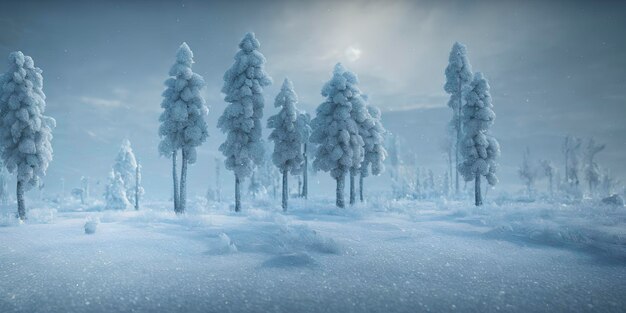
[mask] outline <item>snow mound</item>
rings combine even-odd
[[[618,207],[623,207],[624,205],[624,199],[619,195],[615,194],[613,195],[612,195],[603,199],[602,198],[602,203],[605,204]]]
[[[99,221],[97,218],[89,217],[84,225],[84,228],[85,234],[94,234],[96,231]]]

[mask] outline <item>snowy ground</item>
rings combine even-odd
[[[0,312],[395,312],[448,311],[478,312],[493,311],[625,312],[626,308],[626,209],[592,205],[524,204],[488,205],[478,209],[457,203],[400,201],[394,202],[374,202],[343,210],[334,209],[329,200],[292,201],[293,209],[285,215],[279,212],[276,205],[261,201],[245,205],[242,214],[231,213],[226,206],[208,205],[199,200],[192,202],[190,213],[180,218],[170,212],[168,203],[150,203],[140,212],[113,212],[79,211],[69,208],[31,210],[27,224],[16,225],[6,212],[0,219],[0,300]],[[95,234],[84,234],[85,221],[100,219]]]

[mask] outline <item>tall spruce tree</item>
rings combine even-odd
[[[493,186],[498,182],[496,175],[497,165],[496,160],[500,153],[500,148],[496,139],[489,134],[489,129],[493,124],[496,116],[494,112],[488,83],[481,73],[476,73],[472,82],[464,90],[464,102],[462,116],[464,136],[461,146],[461,153],[463,160],[458,167],[459,172],[462,174],[466,182],[474,179],[475,185],[475,205],[479,206],[483,204],[481,189],[481,176],[485,176],[489,184]]]
[[[466,46],[458,42],[455,42],[449,55],[449,63],[445,70],[446,82],[444,86],[444,90],[451,95],[447,105],[453,110],[453,116],[450,122],[450,126],[455,135],[455,161],[457,165],[460,164],[460,145],[463,135],[462,121],[463,89],[467,87],[472,80],[472,70],[468,59]],[[457,168],[455,172],[455,194],[459,195],[459,172]]]
[[[311,122],[313,132],[311,136],[311,142],[316,143],[317,147],[313,164],[314,168],[327,172],[336,180],[336,205],[340,208],[345,207],[344,195],[345,177],[352,168],[360,166],[364,156],[364,143],[359,131],[359,126],[351,113],[352,109],[365,103],[357,86],[358,82],[356,75],[346,70],[339,62],[334,69],[332,78],[323,86],[322,95],[327,99],[316,109],[316,116]]]
[[[208,109],[200,92],[205,85],[204,78],[192,71],[193,53],[187,44],[183,42],[176,55],[176,62],[169,71],[170,78],[165,81],[166,89],[163,93],[163,99],[161,106],[164,110],[159,119],[161,123],[159,130],[161,141],[159,145],[160,154],[172,159],[172,166],[174,193],[174,211],[179,214],[184,213],[186,205],[186,182],[188,165],[196,162],[196,147],[205,142],[208,136],[207,125],[204,118],[208,113]],[[177,159],[178,151],[182,151],[182,156],[180,180],[180,186],[177,177]]]
[[[377,176],[381,174],[385,169],[384,162],[387,156],[387,152],[384,146],[384,138],[386,131],[382,123],[380,110],[376,106],[369,105],[367,108],[372,122],[368,124],[369,127],[362,128],[362,135],[364,143],[364,159],[361,165],[359,183],[359,198],[362,203],[364,200],[364,178],[371,174]]]
[[[296,175],[300,173],[304,161],[302,151],[303,139],[299,130],[297,121],[299,113],[296,107],[298,100],[291,81],[287,79],[285,79],[279,93],[276,97],[274,105],[281,110],[275,115],[268,118],[268,128],[273,129],[268,139],[274,142],[274,148],[272,156],[272,161],[282,174],[282,206],[283,210],[287,210],[288,206],[288,178],[289,174]]]
[[[52,130],[57,125],[53,118],[44,115],[46,106],[43,88],[43,81],[42,70],[34,65],[33,59],[19,51],[9,54],[8,71],[0,76],[0,147],[3,162],[9,172],[17,174],[17,189],[16,187],[18,217],[23,221],[26,217],[26,210],[24,196],[24,191],[39,185],[39,181],[44,177],[49,164],[52,159],[53,153],[51,142],[52,138]]]
[[[225,101],[229,104],[218,121],[218,128],[227,135],[226,141],[220,145],[219,149],[226,158],[225,163],[226,168],[234,172],[235,176],[235,211],[240,211],[241,207],[240,184],[243,179],[251,175],[255,167],[260,165],[263,161],[264,153],[261,118],[263,117],[264,100],[263,95],[263,88],[270,85],[272,81],[270,77],[265,71],[264,66],[266,59],[259,51],[260,44],[253,33],[247,33],[239,44],[240,49],[234,57],[235,63],[224,73],[224,85],[221,92],[225,94]]]

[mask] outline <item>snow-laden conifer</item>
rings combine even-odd
[[[523,155],[522,163],[518,170],[518,175],[522,180],[526,187],[528,196],[531,197],[535,182],[537,178],[539,169],[531,158],[530,151],[528,146]]]
[[[291,81],[287,79],[285,79],[279,93],[276,97],[274,105],[281,110],[275,115],[268,118],[268,128],[273,129],[268,139],[274,142],[274,148],[272,156],[272,161],[282,174],[282,207],[285,211],[288,206],[288,178],[289,174],[295,175],[300,173],[303,162],[302,148],[303,140],[297,121],[299,112],[296,107],[298,100]]]
[[[302,190],[300,196],[306,199],[308,198],[308,163],[309,155],[312,151],[311,147],[310,138],[312,131],[311,126],[311,118],[309,114],[305,112],[301,112],[298,116],[296,123],[299,132],[301,137],[302,143],[302,153],[303,157],[302,174]]]
[[[463,91],[465,104],[463,105],[462,116],[464,135],[461,145],[461,153],[463,160],[458,167],[459,172],[463,175],[465,181],[475,180],[475,206],[482,205],[482,196],[480,186],[481,176],[485,176],[489,184],[493,186],[497,183],[496,171],[497,167],[496,159],[500,154],[500,148],[496,139],[489,134],[489,129],[493,124],[496,116],[493,110],[492,101],[489,90],[490,88],[488,83],[481,73],[476,73],[472,82]]]
[[[172,159],[172,167],[174,191],[174,208],[176,213],[184,213],[186,204],[186,178],[188,165],[196,162],[196,147],[202,144],[208,137],[207,125],[203,117],[208,114],[208,109],[200,92],[205,84],[203,77],[192,71],[193,53],[187,44],[183,43],[178,50],[176,56],[176,62],[169,71],[170,78],[165,81],[166,89],[163,93],[163,99],[161,106],[164,110],[159,119],[161,123],[159,130],[161,141],[159,145],[160,154]],[[180,183],[180,191],[177,176],[176,163],[179,149],[182,151],[182,159]]]
[[[361,128],[362,132],[361,134],[364,142],[364,158],[360,168],[359,191],[360,201],[363,202],[364,200],[363,190],[364,178],[371,174],[377,176],[381,174],[385,169],[384,162],[387,156],[387,152],[384,146],[385,135],[386,131],[382,123],[380,110],[376,107],[371,105],[367,106],[371,123],[367,123],[365,127]]]
[[[220,145],[219,149],[226,158],[225,163],[226,168],[234,172],[235,176],[235,211],[240,211],[240,181],[251,175],[255,167],[263,163],[264,149],[262,138],[262,126],[261,121],[264,105],[263,88],[270,85],[272,80],[265,71],[264,66],[266,59],[259,51],[260,44],[253,33],[247,33],[239,44],[240,49],[234,57],[235,63],[224,73],[224,85],[221,92],[225,94],[224,100],[228,105],[218,120],[218,128],[227,135],[226,141]]]
[[[115,172],[116,171],[111,171],[109,175],[109,181],[106,187],[104,195],[105,201],[105,208],[113,210],[125,210],[131,207],[131,204],[128,200],[124,183],[120,174]]]
[[[330,173],[337,183],[336,194],[336,205],[341,208],[345,207],[344,196],[345,177],[353,167],[360,166],[364,156],[363,140],[359,133],[359,127],[351,113],[354,106],[364,104],[360,91],[357,87],[358,79],[353,73],[346,70],[341,64],[337,64],[334,69],[332,78],[323,87],[322,94],[327,100],[316,109],[316,116],[311,122],[313,131],[310,140],[317,145],[314,163],[314,168]]]
[[[449,55],[449,63],[445,70],[446,81],[444,86],[444,90],[451,95],[447,105],[453,110],[453,116],[450,122],[450,127],[454,133],[455,141],[455,156],[457,166],[460,162],[460,145],[463,136],[462,121],[462,107],[463,98],[462,94],[464,89],[469,85],[472,80],[472,70],[468,59],[466,46],[458,42],[455,42]],[[459,172],[457,169],[455,176],[455,194],[458,195],[459,191]]]
[[[52,138],[52,129],[57,125],[53,118],[44,115],[46,104],[43,89],[43,81],[42,70],[34,65],[33,59],[19,51],[9,54],[8,70],[0,78],[0,147],[4,164],[10,173],[17,173],[17,195],[18,215],[21,220],[25,219],[26,212],[24,200],[24,192],[29,189],[38,185],[39,181],[45,174],[53,155],[51,142]]]

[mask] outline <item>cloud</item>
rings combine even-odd
[[[114,108],[119,107],[123,104],[120,100],[110,99],[99,98],[93,97],[83,96],[78,99],[82,102],[82,103],[98,107],[107,108]]]
[[[362,51],[359,49],[353,46],[349,46],[345,51],[345,55],[347,59],[351,62],[355,62],[356,61],[360,58]]]

